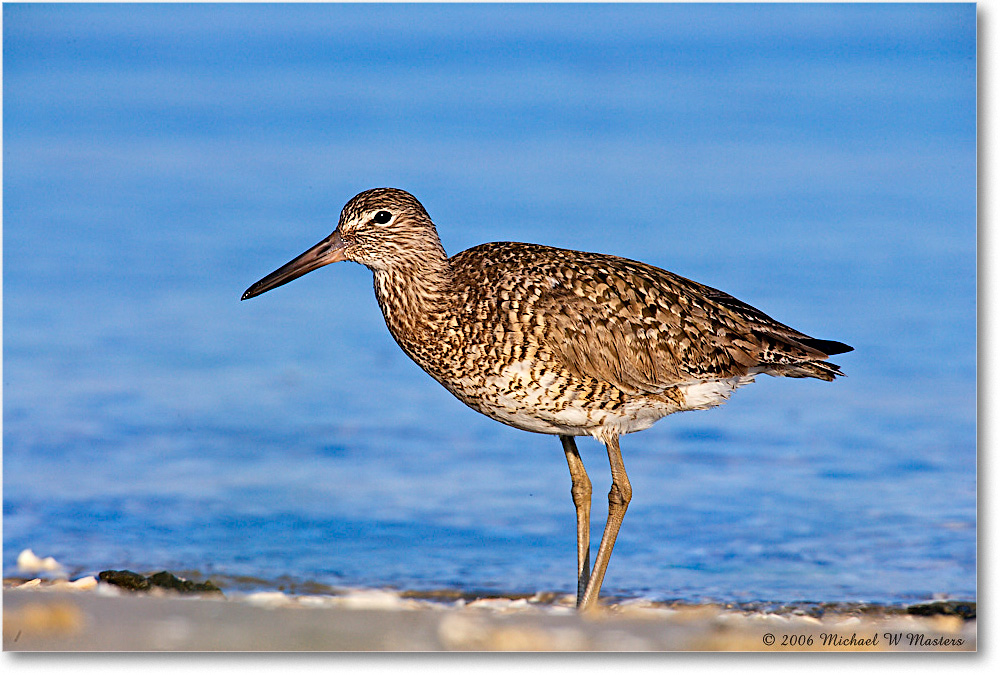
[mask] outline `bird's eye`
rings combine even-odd
[[[384,224],[388,223],[392,219],[392,215],[389,211],[381,210],[376,213],[373,218],[373,221],[378,224]]]

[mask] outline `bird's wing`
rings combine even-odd
[[[545,277],[549,284],[537,283],[542,290],[535,304],[543,321],[543,342],[571,372],[607,381],[630,393],[657,393],[681,382],[734,377],[756,372],[832,379],[836,366],[814,363],[827,357],[825,353],[807,343],[811,338],[771,319],[766,314],[722,292],[643,263],[594,254],[581,254],[569,264],[536,267],[535,273]]]

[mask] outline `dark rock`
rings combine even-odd
[[[938,601],[932,603],[908,606],[906,610],[908,614],[923,616],[942,615],[953,615],[958,616],[965,620],[976,619],[976,603],[965,601]]]
[[[100,581],[132,591],[148,591],[150,587],[150,581],[144,576],[128,570],[107,570],[99,573],[98,577]]]
[[[149,577],[150,583],[157,587],[173,590],[183,593],[199,593],[216,592],[221,593],[221,590],[209,580],[203,583],[195,583],[189,580],[182,579],[166,571],[161,571]]]
[[[223,593],[220,589],[209,580],[203,583],[195,583],[189,580],[182,579],[173,574],[166,571],[161,571],[148,577],[129,571],[108,570],[100,572],[98,576],[99,580],[132,591],[148,591],[155,587],[182,593]]]

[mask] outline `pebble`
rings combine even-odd
[[[87,591],[94,590],[98,587],[98,580],[92,576],[86,576],[73,581],[61,580],[57,581],[52,584],[52,588],[60,590]]]
[[[284,593],[276,591],[270,592],[259,592],[250,594],[243,597],[244,602],[255,606],[271,608],[277,607],[288,606],[294,604],[292,598]]]
[[[337,599],[337,605],[353,609],[406,609],[415,607],[416,603],[403,599],[396,593],[379,590],[353,591]]]
[[[39,557],[30,549],[24,549],[18,556],[17,561],[18,571],[32,573],[42,572],[46,572],[54,574],[65,574],[63,566],[50,556],[43,559]]]

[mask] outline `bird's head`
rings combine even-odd
[[[290,262],[260,280],[247,289],[241,299],[245,300],[287,283],[313,270],[331,263],[349,260],[363,264],[375,271],[388,269],[394,265],[428,257],[438,258],[444,255],[435,227],[426,211],[417,199],[407,192],[393,188],[376,188],[360,193],[349,201],[342,210],[338,225],[332,234]]]

